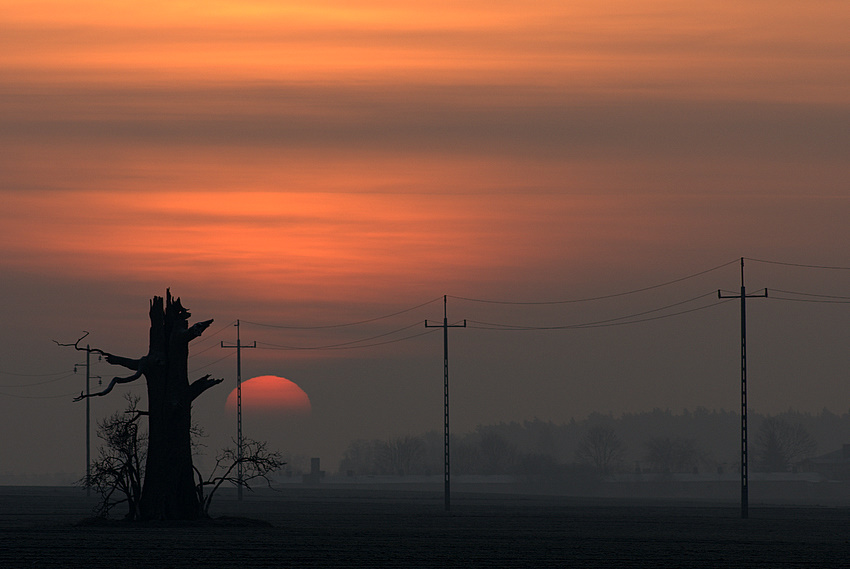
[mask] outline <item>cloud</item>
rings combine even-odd
[[[834,159],[846,155],[850,147],[850,106],[754,101],[707,101],[628,96],[584,97],[536,87],[487,85],[425,86],[374,85],[283,85],[192,88],[58,88],[41,92],[37,98],[23,91],[9,96],[0,140],[9,147],[22,140],[46,144],[257,147],[327,151],[346,150],[443,154],[541,156],[560,159],[606,157],[730,157],[780,161],[795,157]]]

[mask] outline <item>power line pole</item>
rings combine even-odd
[[[744,258],[741,257],[741,290],[739,295],[725,295],[718,289],[718,298],[740,298],[741,330],[741,402],[742,406],[741,417],[741,515],[742,519],[748,518],[748,429],[747,406],[747,376],[746,353],[746,298],[767,297],[769,292],[765,288],[763,293],[747,295],[744,282]]]
[[[244,348],[256,348],[256,341],[251,345],[242,346],[240,332],[240,322],[238,318],[235,325],[237,329],[237,343],[234,345],[225,345],[224,341],[221,342],[221,348],[236,348],[237,352],[237,494],[238,500],[242,501],[243,471],[243,463],[242,465],[243,451],[242,422],[241,393],[241,350]]]
[[[442,324],[429,324],[427,320],[425,322],[425,327],[442,327],[444,332],[444,438],[444,492],[445,510],[450,512],[450,436],[449,413],[449,382],[448,359],[448,329],[455,327],[466,327],[467,323],[465,318],[462,324],[449,325],[447,318],[447,296],[444,294],[444,318]]]
[[[86,481],[86,495],[90,496],[90,486],[88,482],[91,476],[90,443],[90,383],[91,377],[90,370],[91,364],[90,360],[91,350],[89,343],[86,347],[86,359],[85,363],[86,371],[86,387],[85,391],[86,409]],[[74,372],[77,373],[77,365],[84,365],[78,364],[74,366]]]

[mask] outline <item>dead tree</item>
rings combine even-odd
[[[262,480],[271,488],[270,474],[282,468],[286,464],[282,459],[279,452],[267,450],[267,442],[244,439],[242,452],[238,452],[235,447],[226,448],[221,451],[216,458],[214,467],[208,477],[204,479],[201,473],[196,468],[197,482],[196,488],[204,516],[209,517],[209,509],[216,491],[225,483],[236,485],[251,490],[251,483],[257,479]],[[245,470],[241,477],[237,476],[235,471],[241,464]],[[209,491],[204,490],[209,487]]]
[[[143,520],[182,519],[195,519],[202,515],[202,508],[195,486],[191,439],[191,403],[206,390],[223,380],[205,376],[190,383],[188,379],[188,345],[211,325],[212,319],[197,323],[190,327],[187,322],[191,315],[182,305],[180,299],[172,297],[169,288],[166,298],[155,296],[150,303],[150,341],[147,355],[134,359],[120,356],[97,349],[90,350],[102,354],[110,364],[122,366],[134,372],[131,376],[113,378],[105,390],[89,396],[102,396],[108,394],[115,385],[132,382],[144,376],[147,385],[148,403],[148,448],[142,492],[139,508],[139,518]],[[72,345],[78,350],[87,350],[79,345],[84,336]],[[82,394],[76,401],[84,399],[86,395]]]
[[[125,395],[129,405],[124,413],[117,412],[98,422],[98,435],[103,441],[98,458],[91,464],[91,472],[80,481],[87,487],[94,488],[100,497],[96,512],[103,517],[109,517],[111,510],[121,504],[127,504],[128,510],[125,520],[138,520],[144,469],[144,463],[147,450],[147,434],[139,431],[139,419],[146,414],[136,408],[140,397],[133,395]]]

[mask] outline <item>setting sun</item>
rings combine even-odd
[[[243,410],[256,411],[267,413],[278,413],[282,416],[291,417],[303,417],[310,414],[311,406],[309,398],[303,390],[293,382],[282,377],[270,375],[251,378],[242,382],[242,404]],[[237,392],[234,388],[227,398],[226,407],[229,412],[234,412],[236,407]]]

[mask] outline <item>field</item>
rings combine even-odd
[[[713,505],[682,501],[590,499],[465,492],[453,493],[452,512],[446,513],[440,489],[388,490],[372,487],[312,487],[290,484],[277,491],[248,492],[240,503],[232,493],[221,495],[212,513],[228,518],[212,523],[86,524],[94,500],[78,488],[0,487],[0,568],[140,568],[233,567],[248,568],[297,567],[841,567],[850,563],[850,508],[752,506],[748,520],[742,520],[736,504]],[[271,525],[252,524],[242,518],[264,521]]]

